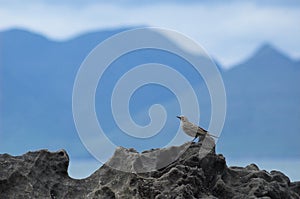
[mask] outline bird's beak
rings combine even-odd
[[[176,116],[177,118],[181,120],[181,117],[180,116]]]

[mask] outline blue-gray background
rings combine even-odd
[[[299,39],[300,31],[300,5],[295,1],[261,1],[243,2],[231,1],[226,5],[216,1],[199,3],[191,1],[184,5],[179,2],[171,1],[149,3],[141,1],[138,5],[129,0],[110,3],[91,1],[75,1],[62,3],[55,1],[50,4],[43,1],[37,4],[32,1],[25,5],[18,1],[0,1],[0,17],[1,21],[0,44],[0,153],[19,155],[28,151],[46,148],[54,151],[65,147],[71,158],[71,173],[76,177],[81,177],[89,173],[79,174],[81,165],[95,165],[89,172],[99,166],[85,149],[77,135],[72,116],[72,89],[77,70],[85,57],[97,44],[112,35],[127,29],[149,25],[159,25],[179,30],[191,37],[204,46],[217,62],[224,80],[228,101],[228,110],[224,128],[218,143],[217,152],[224,154],[230,163],[245,164],[255,160],[268,169],[282,169],[288,173],[292,179],[300,179],[293,169],[300,161],[300,63],[299,59],[300,51]],[[149,49],[139,52],[133,52],[117,60],[100,83],[96,95],[96,107],[99,120],[103,122],[105,131],[117,145],[136,148],[140,150],[162,146],[173,136],[179,124],[175,117],[179,112],[175,97],[171,92],[156,85],[145,86],[134,94],[130,107],[134,121],[142,125],[148,124],[147,108],[154,103],[160,103],[169,107],[167,125],[161,134],[160,142],[139,144],[137,140],[124,137],[116,140],[114,125],[111,120],[109,95],[116,78],[135,65],[152,62],[169,65],[177,69],[188,78],[195,89],[202,91],[198,95],[201,111],[201,125],[207,129],[210,117],[210,104],[208,92],[200,76],[196,75],[185,61],[169,53]],[[181,12],[177,15],[168,16],[175,9]]]

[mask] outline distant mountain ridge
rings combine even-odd
[[[17,29],[0,32],[0,86],[1,90],[0,107],[0,125],[0,153],[8,152],[14,154],[20,154],[26,151],[42,148],[48,148],[53,151],[59,148],[66,148],[70,154],[82,158],[90,156],[78,138],[72,116],[71,98],[73,85],[77,71],[81,63],[87,55],[97,44],[110,36],[131,28],[119,28],[121,29],[107,30],[84,34],[65,41],[52,41],[40,35]],[[291,59],[283,53],[279,51],[270,44],[263,44],[251,57],[229,70],[222,71],[228,100],[228,111],[224,130],[218,142],[218,149],[228,156],[283,157],[300,157],[300,147],[298,143],[300,136],[300,88],[300,62]],[[205,116],[203,121],[206,127],[209,116],[209,110],[205,110],[201,113]],[[151,56],[143,56],[140,61],[152,60]],[[208,97],[208,92],[203,96]],[[130,59],[127,64],[131,64]]]
[[[240,147],[261,148],[261,153],[247,154],[250,156],[274,156],[290,157],[292,153],[299,158],[297,139],[300,135],[300,126],[298,125],[300,121],[300,108],[296,105],[300,103],[300,90],[298,86],[300,82],[300,65],[273,47],[269,44],[265,44],[258,49],[254,55],[244,62],[234,67],[223,76],[227,92],[228,100],[228,112],[224,132],[228,132],[233,125],[238,130],[235,136],[227,138],[233,140],[232,145],[227,147],[231,148],[232,153],[240,153],[235,151]],[[268,144],[262,143],[269,140]],[[224,134],[222,138],[227,139]],[[252,131],[256,131],[253,136]]]

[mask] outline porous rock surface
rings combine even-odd
[[[67,173],[69,161],[67,153],[63,150],[56,152],[51,152],[44,150],[33,152],[29,152],[21,156],[11,156],[7,154],[0,155],[0,198],[47,198],[51,199],[58,198],[152,198],[158,199],[169,198],[182,198],[186,199],[191,198],[234,198],[238,199],[242,198],[285,199],[293,198],[300,199],[300,182],[291,182],[287,176],[278,171],[274,171],[268,172],[260,169],[254,164],[249,165],[245,167],[228,167],[224,157],[215,153],[214,147],[209,153],[204,155],[200,153],[204,143],[187,143],[181,146],[167,149],[155,149],[139,153],[132,149],[118,148],[111,159],[88,178],[79,180],[70,178]],[[162,151],[163,156],[172,154],[173,149],[177,152],[184,148],[184,150],[176,160],[167,165],[162,166],[155,161],[156,154],[159,157]],[[151,171],[142,173],[137,172],[143,167],[148,165],[143,165],[137,168],[133,166],[128,166],[125,160],[129,160],[133,162],[140,162],[140,158],[144,158],[143,154],[150,158],[153,162],[150,165]],[[118,160],[125,164],[125,168],[131,169],[131,173],[111,168],[116,164]],[[150,152],[155,155],[147,155]]]

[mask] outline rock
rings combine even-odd
[[[131,149],[127,149],[122,147],[118,147],[115,152],[113,156],[106,164],[107,165],[118,170],[127,172],[138,173],[144,173],[158,170],[159,169],[165,167],[179,158],[189,147],[191,143],[187,143],[177,147],[172,147],[161,149],[153,149],[149,150],[139,153],[135,150]]]
[[[0,198],[47,198],[51,199],[60,198],[149,198],[157,199],[172,198],[180,199],[193,198],[268,198],[300,198],[300,182],[290,182],[289,178],[279,171],[268,172],[260,169],[254,164],[244,167],[227,167],[224,156],[216,154],[213,140],[205,140],[199,143],[186,143],[180,146],[161,149],[153,149],[139,153],[133,149],[119,147],[111,159],[88,178],[77,180],[69,177],[67,171],[69,163],[69,158],[66,152],[62,150],[55,152],[44,150],[33,152],[29,152],[21,156],[11,156],[7,154],[0,155]]]

